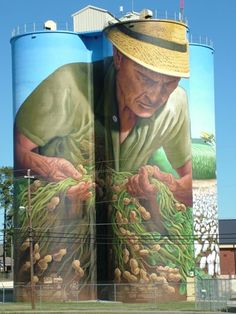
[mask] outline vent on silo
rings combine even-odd
[[[56,22],[53,21],[53,20],[49,20],[45,22],[44,25],[44,29],[49,30],[57,30],[57,26]]]
[[[151,10],[147,9],[143,9],[140,13],[140,19],[149,19],[153,17],[153,12]]]

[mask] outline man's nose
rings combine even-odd
[[[147,91],[147,97],[148,97],[151,104],[154,105],[158,103],[162,100],[162,88],[161,84],[154,84],[150,86],[149,87]]]

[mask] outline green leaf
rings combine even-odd
[[[187,293],[186,284],[187,283],[181,283],[179,289],[180,296],[181,295],[185,295]]]
[[[173,219],[176,224],[180,224],[184,222],[185,220],[182,213],[180,212],[176,213],[173,217]]]
[[[152,236],[155,242],[156,240],[156,242],[159,241],[161,238],[161,234],[158,232],[154,232],[153,231]]]
[[[157,265],[156,258],[155,257],[151,255],[151,256],[148,257],[147,261],[149,265],[153,266]]]

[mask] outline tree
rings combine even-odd
[[[9,253],[11,246],[12,226],[13,204],[13,171],[12,167],[1,167],[0,170],[0,207],[3,208],[4,212],[4,219],[3,240],[3,266],[4,272],[6,269],[6,265],[5,261],[6,253],[10,254]]]

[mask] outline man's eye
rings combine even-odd
[[[153,80],[145,76],[142,76],[142,81],[149,84],[153,84],[155,82]]]
[[[146,76],[139,72],[137,72],[137,76],[140,81],[145,82],[145,83],[150,81],[150,79]]]
[[[170,85],[175,85],[177,82],[178,84],[178,80],[173,80],[167,83],[170,87]]]
[[[164,84],[165,88],[171,88],[174,84],[174,83],[172,80],[171,82],[167,82]]]
[[[142,80],[146,82],[150,81],[149,78],[148,78],[144,76],[143,75]]]

